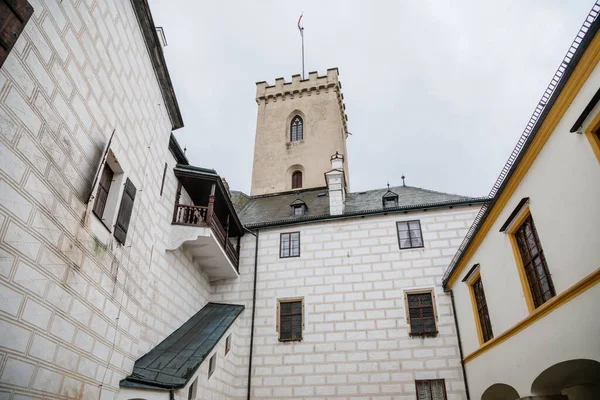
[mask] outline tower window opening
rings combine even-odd
[[[298,141],[303,140],[303,121],[301,117],[300,116],[296,116],[292,119],[291,126],[291,141]]]
[[[302,172],[300,171],[295,171],[292,175],[292,189],[295,189],[302,188]]]

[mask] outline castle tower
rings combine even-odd
[[[338,153],[344,155],[344,170],[348,181],[348,169],[346,143],[348,133],[346,116],[338,68],[328,69],[326,76],[318,76],[318,72],[310,72],[308,79],[302,80],[300,75],[292,75],[292,82],[285,82],[284,78],[277,78],[273,87],[264,82],[258,82],[256,97],[258,112],[252,178],[251,195],[259,195],[327,186],[324,174],[331,169],[330,159],[332,154]]]

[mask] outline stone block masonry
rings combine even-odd
[[[0,71],[0,399],[116,399],[120,380],[131,373],[133,362],[207,304],[211,288],[203,271],[181,251],[166,252],[177,182],[172,170],[176,161],[167,149],[172,125],[131,2],[29,0],[35,11]],[[138,189],[125,246],[117,245],[109,231],[88,210],[85,201],[104,148],[114,129],[115,133],[111,148],[123,169]],[[160,189],[165,161],[169,166],[162,197]],[[214,388],[215,393],[231,393],[230,389]],[[231,362],[237,359],[233,352]]]
[[[445,210],[376,216],[268,229],[259,232],[258,271],[252,388],[253,398],[292,399],[415,399],[415,379],[445,379],[449,399],[457,400],[466,398],[450,297],[444,293],[441,284],[442,273],[460,241],[447,238],[461,238],[480,207],[472,206]],[[434,337],[410,337],[405,313],[404,290],[429,287],[434,290],[438,316],[437,325],[439,333]],[[242,240],[240,280],[215,285],[211,301],[244,301],[249,309],[252,304],[251,282],[253,278],[254,238],[247,234]],[[305,324],[302,342],[279,342],[276,329],[277,301],[282,298],[303,298]],[[417,220],[421,222],[424,240],[424,248],[399,250],[395,221]],[[299,258],[279,258],[279,233],[301,231],[301,253]],[[250,325],[250,312],[243,316]]]

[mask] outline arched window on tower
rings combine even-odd
[[[302,172],[300,171],[295,171],[292,175],[292,189],[295,189],[302,188]]]
[[[291,141],[298,141],[303,140],[303,121],[301,117],[297,115],[292,119],[291,126]]]

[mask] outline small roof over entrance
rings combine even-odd
[[[209,303],[169,336],[149,352],[135,362],[132,374],[120,382],[121,387],[177,389],[184,387],[232,324],[244,309],[243,305]]]

